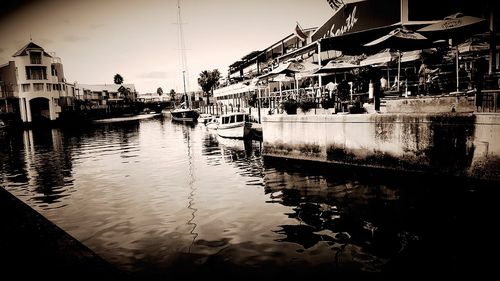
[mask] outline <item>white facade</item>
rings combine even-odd
[[[55,56],[55,53],[47,53],[44,49],[33,42],[30,42],[12,56],[12,60],[5,64],[0,66],[0,112],[13,113],[18,113],[22,121],[26,123],[41,120],[54,120],[58,119],[62,109],[76,109],[76,105],[81,109],[105,108],[112,104],[120,104],[137,100],[137,92],[134,84],[103,84],[99,85],[93,84],[67,84],[64,74],[63,65],[60,58]]]
[[[39,46],[31,42],[13,55],[13,67],[6,66],[4,72],[10,72],[9,76],[11,81],[4,81],[14,85],[13,96],[18,98],[20,116],[23,122],[33,122],[35,117],[50,120],[56,120],[61,112],[59,101],[62,98],[72,97],[74,93],[74,87],[66,83],[62,71],[62,65],[59,59],[53,57],[47,53]]]

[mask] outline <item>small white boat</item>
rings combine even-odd
[[[110,118],[94,120],[91,122],[96,123],[106,123],[119,122],[136,120],[145,119],[151,118],[157,116],[162,115],[162,113],[142,113],[144,114],[140,114],[131,116],[120,117],[114,118]]]
[[[206,124],[211,120],[213,116],[211,114],[203,113],[201,114],[200,114],[198,118],[198,122],[200,122]]]
[[[210,119],[209,118],[205,124],[207,128],[207,129],[216,130],[218,127],[220,122],[220,118],[213,116]]]
[[[249,132],[252,125],[251,118],[248,113],[237,112],[235,113],[229,113],[221,116],[219,122],[219,126],[218,124],[217,131],[218,135],[222,137],[243,139],[247,137]]]

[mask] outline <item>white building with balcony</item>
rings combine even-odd
[[[30,42],[12,56],[13,60],[4,65],[0,66],[0,85],[2,89],[2,111],[14,113],[18,112],[22,121],[29,123],[34,121],[55,120],[58,118],[61,111],[61,105],[70,106],[72,105],[74,94],[74,86],[67,83],[64,77],[63,67],[60,59],[48,53],[42,47],[32,42]]]

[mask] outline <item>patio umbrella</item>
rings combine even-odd
[[[269,81],[282,82],[294,81],[294,77],[289,76],[285,74],[278,74],[278,75],[274,77]]]
[[[457,45],[457,46],[459,53],[477,52],[488,51],[490,47],[488,43],[470,39],[466,41]]]
[[[320,67],[319,65],[314,63],[308,62],[294,62],[290,65],[289,69],[294,73],[296,79],[300,79],[305,77],[312,76]]]
[[[462,42],[476,34],[489,31],[488,23],[485,19],[471,16],[465,16],[461,13],[457,13],[446,17],[444,19],[438,22],[419,29],[417,31],[434,40],[443,39],[452,39],[455,46],[459,43]]]
[[[413,50],[415,51],[411,51],[403,52],[401,56],[401,62],[407,62],[419,60],[422,58],[422,50]]]
[[[362,66],[373,65],[384,65],[389,63],[395,60],[396,56],[396,54],[389,49],[387,49],[373,55],[367,56],[364,60],[360,61],[360,65]]]
[[[275,76],[271,79],[271,81],[278,82],[280,95],[281,97],[282,91],[282,83],[285,82],[294,81],[295,79],[294,77],[290,76],[287,75],[289,74],[282,73]]]
[[[369,65],[377,67],[382,66],[386,66],[387,72],[387,80],[390,85],[390,77],[389,64],[395,60],[397,56],[397,54],[390,49],[386,49],[382,51],[373,55],[371,55],[360,61],[360,65],[363,66],[367,66]]]
[[[387,34],[375,40],[368,43],[364,44],[364,46],[370,49],[394,49],[398,51],[399,58],[398,61],[398,80],[397,89],[399,92],[399,88],[401,61],[401,51],[408,51],[422,49],[429,47],[432,43],[429,39],[422,35],[416,32],[403,28],[398,28],[393,30]]]
[[[421,49],[428,47],[431,43],[429,39],[422,35],[416,32],[403,28],[397,28],[385,35],[368,43],[364,44],[364,46],[373,49],[383,50],[384,49],[394,49],[400,51],[405,51]]]
[[[459,90],[459,54],[458,43],[462,42],[476,34],[483,32],[488,31],[488,23],[485,19],[469,16],[465,16],[461,13],[456,13],[456,14],[449,16],[438,22],[424,27],[418,30],[420,32],[431,38],[438,39],[452,39],[452,46],[455,46],[456,54],[456,79],[457,93]]]
[[[328,62],[327,64],[320,69],[313,73],[316,73],[314,74],[329,73],[333,73],[342,70],[346,70],[360,67],[360,60],[364,57],[356,56],[352,56],[344,55]]]

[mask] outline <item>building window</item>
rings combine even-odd
[[[42,83],[35,83],[33,84],[34,88],[34,91],[37,92],[44,91],[44,84]]]
[[[48,83],[47,85],[46,83],[46,87],[47,91],[51,91],[52,89],[52,84]]]
[[[57,70],[55,66],[56,65],[51,65],[51,70],[52,76],[57,76]]]
[[[31,66],[27,66],[25,67],[26,71],[26,79],[29,80],[46,80],[47,78],[46,71],[46,67]]]
[[[30,52],[30,63],[33,64],[40,64],[42,63],[42,59],[41,52]]]
[[[53,84],[53,90],[56,91],[60,91],[61,89],[61,85],[59,84]]]
[[[22,84],[22,91],[25,92],[29,92],[30,90],[30,84]]]

